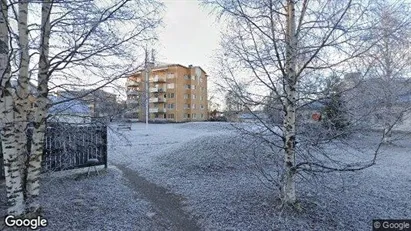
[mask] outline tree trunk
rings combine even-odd
[[[22,185],[22,180],[20,170],[21,168],[16,144],[17,142],[15,132],[15,128],[13,118],[13,99],[10,91],[11,87],[9,86],[4,90],[2,99],[2,109],[1,113],[4,113],[3,121],[6,121],[3,124],[1,137],[3,151],[4,165],[6,185],[7,192],[8,210],[8,215],[21,215],[25,212],[24,199]]]
[[[10,84],[10,69],[8,53],[9,53],[8,45],[9,39],[8,39],[7,16],[8,18],[7,9],[7,0],[1,0],[0,27],[0,77],[1,83],[0,100],[1,138],[3,153],[5,174],[8,209],[8,214],[19,216],[25,212],[24,199],[21,181],[20,168],[18,158],[18,153],[16,147],[16,142],[13,103],[13,90]]]
[[[296,201],[295,176],[295,149],[296,129],[295,125],[296,115],[296,96],[297,98],[296,89],[296,53],[297,43],[295,29],[295,17],[294,0],[288,0],[287,7],[288,14],[287,19],[286,56],[286,73],[284,81],[286,97],[285,102],[285,106],[284,131],[285,169],[282,186],[282,197],[283,203],[290,204],[294,204]]]
[[[384,70],[384,74],[383,79],[386,83],[388,87],[383,91],[385,91],[384,98],[384,104],[385,114],[383,115],[384,121],[383,130],[384,128],[384,136],[383,143],[390,143],[392,134],[391,129],[391,120],[393,115],[392,108],[392,103],[395,99],[393,95],[391,87],[389,87],[392,83],[392,75],[393,71],[391,54],[390,39],[392,29],[389,20],[388,16],[383,22],[383,50]]]
[[[385,121],[384,128],[384,137],[383,142],[387,144],[387,143],[391,143],[392,141],[392,130],[391,125],[389,121]],[[388,120],[387,118],[386,120]]]
[[[28,74],[29,62],[28,39],[27,19],[28,11],[28,4],[27,0],[25,1],[20,1],[19,4],[18,24],[19,40],[20,57],[19,76],[15,102],[16,115],[15,113],[16,138],[17,142],[16,144],[18,152],[19,162],[21,168],[20,173],[22,177],[22,181],[23,191],[25,191],[25,187],[26,175],[27,164],[26,164],[28,155],[26,129],[27,131],[28,120],[27,116],[30,109],[30,103],[28,98],[29,94],[29,79]]]
[[[40,55],[39,63],[38,86],[38,95],[35,108],[35,113],[31,152],[29,160],[29,164],[27,172],[27,199],[30,204],[30,210],[35,211],[40,207],[36,199],[39,195],[40,183],[41,163],[43,151],[46,126],[45,124],[47,115],[48,100],[47,96],[48,92],[48,74],[49,64],[48,60],[49,50],[50,24],[50,19],[51,3],[48,1],[43,1],[42,5],[41,26],[42,24]]]

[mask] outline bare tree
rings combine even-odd
[[[11,84],[9,43],[11,42],[9,37],[8,4],[6,0],[2,0],[1,3],[0,26],[1,62],[1,86],[0,90],[1,116],[1,138],[4,160],[4,166],[5,172],[8,202],[9,206],[8,211],[9,214],[17,215],[22,214],[25,210],[24,203],[24,199],[22,187],[22,177],[20,167],[21,169],[18,148],[18,144],[19,138],[15,132],[14,104],[15,92]]]
[[[380,105],[373,116],[377,118],[377,126],[382,127],[385,132],[385,142],[389,143],[391,140],[392,132],[391,128],[397,120],[401,118],[405,113],[409,112],[409,106],[402,105],[398,108],[399,96],[410,93],[411,83],[409,79],[409,75],[411,64],[410,42],[408,38],[411,34],[411,22],[409,5],[402,1],[394,1],[390,3],[386,1],[376,1],[373,10],[374,16],[379,23],[373,31],[374,37],[381,38],[369,52],[369,56],[365,61],[369,63],[372,67],[369,73],[369,79],[366,85],[362,89],[368,94],[372,95],[374,99]]]
[[[206,0],[205,3],[212,6],[219,16],[227,25],[227,29],[224,33],[221,53],[218,60],[221,65],[219,75],[229,90],[236,90],[229,87],[245,80],[251,83],[247,97],[240,97],[245,104],[266,108],[266,112],[278,110],[280,125],[271,119],[267,120],[256,113],[257,121],[263,130],[253,134],[272,146],[273,161],[277,161],[282,157],[282,166],[275,170],[281,179],[271,181],[278,183],[280,196],[284,204],[293,204],[297,203],[296,186],[296,177],[308,172],[353,171],[360,170],[373,165],[379,148],[364,160],[338,159],[330,150],[330,141],[341,137],[345,130],[331,135],[320,123],[311,119],[311,109],[324,108],[324,102],[328,97],[324,90],[328,76],[338,76],[341,80],[346,73],[360,72],[363,77],[370,70],[361,61],[381,38],[370,39],[372,29],[376,26],[370,11],[371,1],[346,0],[342,1],[315,1],[275,0],[253,1],[225,0]],[[361,116],[350,122],[351,129],[357,126]],[[349,90],[340,88],[342,92]]]
[[[162,4],[155,1],[143,1],[115,0],[103,2],[88,2],[85,6],[84,1],[42,1],[38,2],[22,1],[17,2],[2,0],[0,20],[1,60],[1,78],[0,99],[2,112],[0,116],[2,133],[1,134],[6,176],[7,194],[9,205],[8,214],[21,215],[27,212],[37,212],[40,207],[37,200],[40,190],[40,174],[48,110],[52,105],[48,96],[51,90],[63,90],[78,87],[88,88],[87,94],[109,85],[115,86],[117,80],[127,77],[141,66],[138,55],[144,45],[155,38],[155,30],[161,21],[159,14]],[[26,132],[29,124],[32,124],[31,150],[27,150]],[[14,21],[18,27],[18,33],[15,33]],[[17,80],[17,85],[13,86],[13,78]],[[29,89],[31,85],[35,86],[34,92]]]

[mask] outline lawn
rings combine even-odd
[[[43,214],[49,221],[49,226],[44,230],[370,230],[372,219],[382,218],[403,219],[411,217],[411,191],[407,190],[411,182],[411,173],[409,165],[411,158],[410,136],[404,136],[393,145],[384,145],[378,157],[377,164],[361,172],[335,173],[311,176],[306,180],[299,179],[297,190],[301,206],[301,210],[280,209],[277,191],[262,178],[259,170],[263,169],[268,172],[275,169],[274,158],[269,155],[270,151],[263,144],[248,136],[242,135],[229,123],[199,123],[178,124],[149,124],[133,123],[131,131],[122,131],[118,134],[115,123],[109,131],[109,169],[100,169],[101,174],[86,178],[87,169],[74,170],[43,175],[41,200],[43,207]],[[360,158],[354,147],[371,148],[378,140],[376,132],[347,139],[353,145],[346,149],[327,146],[329,153],[345,159]],[[242,127],[256,132],[257,127],[246,124],[236,124]],[[0,197],[5,199],[4,182],[0,191]],[[5,213],[5,201],[0,204],[0,212]]]
[[[125,164],[127,168],[137,172],[149,181],[167,189],[171,192],[184,198],[183,207],[203,229],[208,230],[369,230],[372,219],[383,218],[402,219],[411,217],[411,192],[405,189],[411,184],[411,172],[408,164],[411,159],[411,144],[407,142],[408,136],[392,145],[383,146],[376,165],[360,172],[334,173],[312,177],[307,181],[298,182],[298,192],[302,210],[298,212],[278,209],[279,202],[275,190],[265,186],[259,179],[259,167],[255,167],[255,159],[268,161],[271,159],[265,156],[267,149],[246,136],[240,136],[234,128],[226,123],[189,123],[185,124],[152,124],[147,128],[142,124],[135,124],[132,131],[127,133],[127,145],[121,145],[117,142],[110,148],[117,150],[109,155],[112,164]],[[377,133],[371,133],[366,136],[354,137],[352,141],[354,147],[362,143],[363,148],[374,145],[378,140]],[[351,159],[356,152],[348,153],[348,149],[333,150],[337,147],[330,147],[330,151]],[[266,163],[265,168],[270,167],[271,163]]]

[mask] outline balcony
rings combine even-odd
[[[150,108],[149,111],[149,113],[166,113],[166,109],[164,108]]]
[[[151,103],[155,103],[159,102],[159,98],[150,98],[149,101]]]
[[[166,99],[164,98],[153,97],[149,99],[149,102],[152,103],[165,103],[166,101]]]
[[[134,105],[139,103],[137,99],[127,99],[126,102],[127,105]]]
[[[151,93],[158,92],[158,88],[154,87],[151,87],[150,90]]]
[[[136,81],[129,79],[128,79],[126,83],[126,86],[129,87],[134,87],[139,86],[140,79],[137,79]]]
[[[159,77],[157,76],[153,78],[152,81],[156,83],[161,83],[159,82],[164,83],[166,82],[166,78],[162,77]]]
[[[151,89],[150,87],[150,92],[153,93],[160,92],[158,93],[166,92],[166,89],[164,88],[152,87]]]
[[[139,93],[139,91],[137,90],[131,89],[127,89],[126,93],[128,94],[126,95],[138,95]]]

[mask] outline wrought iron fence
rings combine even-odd
[[[107,168],[107,126],[103,125],[89,124],[79,124],[57,123],[48,123],[45,139],[42,162],[42,172],[59,171],[79,168],[97,165],[105,165]],[[2,154],[0,148],[0,177],[4,179],[4,174]],[[27,134],[29,147],[29,151],[32,137],[32,129],[28,129]],[[88,161],[91,159],[95,160],[92,162]]]

